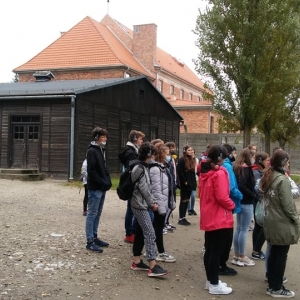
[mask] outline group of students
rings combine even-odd
[[[222,145],[210,145],[207,154],[207,158],[200,162],[199,170],[200,224],[200,229],[205,231],[205,246],[204,263],[207,277],[206,288],[210,294],[230,294],[233,289],[219,279],[219,275],[233,275],[237,274],[236,270],[227,267],[226,262],[229,258],[230,249],[233,240],[234,254],[232,264],[240,267],[256,265],[246,254],[246,241],[252,217],[254,212],[253,250],[252,259],[261,259],[266,261],[266,279],[268,283],[266,294],[276,298],[294,298],[295,293],[287,289],[282,284],[288,280],[284,277],[287,257],[290,245],[297,243],[299,238],[299,219],[294,201],[299,195],[299,189],[288,174],[289,160],[289,154],[279,148],[275,150],[271,158],[264,152],[255,153],[256,147],[250,145],[241,151],[239,155],[235,157],[235,152],[232,146],[226,144]],[[255,213],[258,204],[263,207],[263,223],[258,223],[255,217]],[[265,255],[261,250],[265,241],[267,241],[267,250]],[[236,228],[233,234],[234,221],[233,216],[236,212]]]
[[[124,241],[132,243],[133,258],[131,270],[147,270],[149,278],[167,274],[167,270],[159,266],[157,262],[173,262],[177,259],[165,251],[163,236],[163,228],[171,230],[176,228],[169,223],[169,218],[176,205],[176,188],[180,187],[179,219],[177,224],[189,226],[190,222],[186,218],[186,214],[195,210],[188,207],[190,200],[197,187],[196,172],[199,177],[198,184],[200,203],[200,229],[204,230],[205,244],[204,263],[207,279],[205,287],[211,294],[230,294],[233,289],[219,279],[219,275],[237,275],[236,271],[225,264],[229,258],[232,241],[234,248],[232,264],[241,267],[255,265],[253,259],[266,259],[266,278],[268,282],[267,294],[273,297],[282,298],[293,298],[295,293],[286,289],[282,283],[288,280],[284,277],[287,255],[290,245],[297,243],[299,238],[299,219],[293,199],[299,196],[299,189],[288,175],[289,155],[281,149],[276,149],[271,158],[264,152],[256,152],[252,145],[242,150],[238,156],[234,147],[228,144],[220,145],[209,145],[206,154],[197,162],[193,148],[188,145],[183,148],[183,154],[176,165],[174,158],[176,146],[173,142],[164,143],[161,139],[143,143],[144,133],[132,129],[125,151],[118,156],[125,169],[132,166],[131,179],[135,184],[132,197],[128,199],[125,220],[126,235]],[[87,250],[101,252],[110,244],[98,238],[97,232],[106,192],[111,186],[111,180],[106,164],[106,150],[107,130],[97,127],[93,131],[93,140],[88,148],[86,165],[88,204],[86,223]],[[258,203],[263,207],[264,213],[263,224],[259,224],[254,216],[253,246],[252,260],[246,254],[246,242],[250,223]],[[141,258],[144,245],[146,250],[147,265]],[[267,252],[263,254],[262,247],[267,240]],[[236,228],[233,232],[234,223],[233,214],[236,214]]]

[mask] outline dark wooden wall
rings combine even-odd
[[[158,137],[166,141],[174,141],[178,143],[179,139],[179,125],[180,119],[171,106],[151,84],[145,79],[140,79],[134,81],[103,88],[99,90],[78,95],[76,99],[76,126],[77,130],[76,141],[76,153],[77,161],[75,162],[77,174],[79,172],[88,146],[92,138],[91,133],[95,126],[105,127],[108,131],[107,154],[108,167],[111,173],[118,173],[121,169],[118,160],[118,155],[124,145],[121,144],[121,132],[120,127],[122,120],[131,124],[131,129],[140,130],[146,134],[145,141],[150,139],[150,127],[158,127]],[[143,93],[141,98],[141,89]]]
[[[0,118],[1,122],[1,140],[0,144],[1,158],[1,168],[9,168],[9,159],[11,143],[10,130],[10,116],[17,115],[40,115],[39,157],[40,157],[39,167],[42,172],[46,172],[65,175],[68,174],[69,164],[69,149],[70,127],[70,99],[30,99],[26,100],[11,100],[1,101],[0,110],[1,114]]]

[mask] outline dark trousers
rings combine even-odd
[[[84,184],[84,190],[85,194],[84,192],[83,206],[83,210],[84,212],[87,211],[88,199],[88,191],[87,184]]]
[[[156,243],[157,249],[159,253],[163,253],[165,252],[163,240],[163,230],[165,222],[165,216],[161,215],[156,211],[154,211],[153,227],[154,227],[156,238]]]
[[[186,217],[186,213],[188,206],[188,201],[186,202],[182,202],[184,201],[180,200],[179,211],[179,218],[181,219]]]
[[[125,217],[125,230],[126,236],[131,236],[129,235],[135,234],[136,228],[136,221],[133,213],[131,207],[131,199],[128,199],[127,202],[127,207]]]
[[[228,229],[228,240],[226,242],[225,247],[220,259],[220,266],[222,267],[226,267],[226,264],[229,258],[230,253],[232,245],[233,237],[233,228],[229,228],[231,229]]]
[[[204,262],[207,279],[212,284],[217,286],[219,279],[218,274],[219,276],[219,268],[221,260],[221,257],[224,252],[227,244],[228,246],[228,241],[232,235],[232,228],[221,229],[212,231],[205,231],[205,249]]]
[[[267,269],[268,276],[268,280],[269,288],[271,288],[274,290],[280,290],[282,287],[283,282],[283,277],[285,272],[287,256],[290,246],[291,245],[285,245],[281,246],[277,245],[271,245],[270,254],[268,260],[268,271]]]
[[[264,230],[263,232],[263,227],[261,226],[255,221],[255,223],[255,224],[252,236],[253,250],[253,251],[258,252],[260,252],[265,241]],[[254,219],[255,220],[255,217]]]

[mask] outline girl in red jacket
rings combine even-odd
[[[230,190],[228,173],[222,165],[225,159],[228,155],[225,147],[217,145],[212,145],[208,151],[207,160],[201,163],[200,172],[200,229],[205,231],[205,249],[204,262],[207,278],[206,287],[210,294],[230,294],[233,288],[227,287],[226,283],[221,282],[218,277],[221,254],[223,253],[228,239],[230,239],[230,233],[233,227],[233,220],[232,211],[235,206],[234,202],[229,198],[229,194]]]

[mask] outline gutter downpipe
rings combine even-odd
[[[76,96],[74,95],[72,96],[71,97],[71,128],[70,147],[70,166],[69,181],[75,180],[74,179],[74,145],[75,127],[75,102]]]

